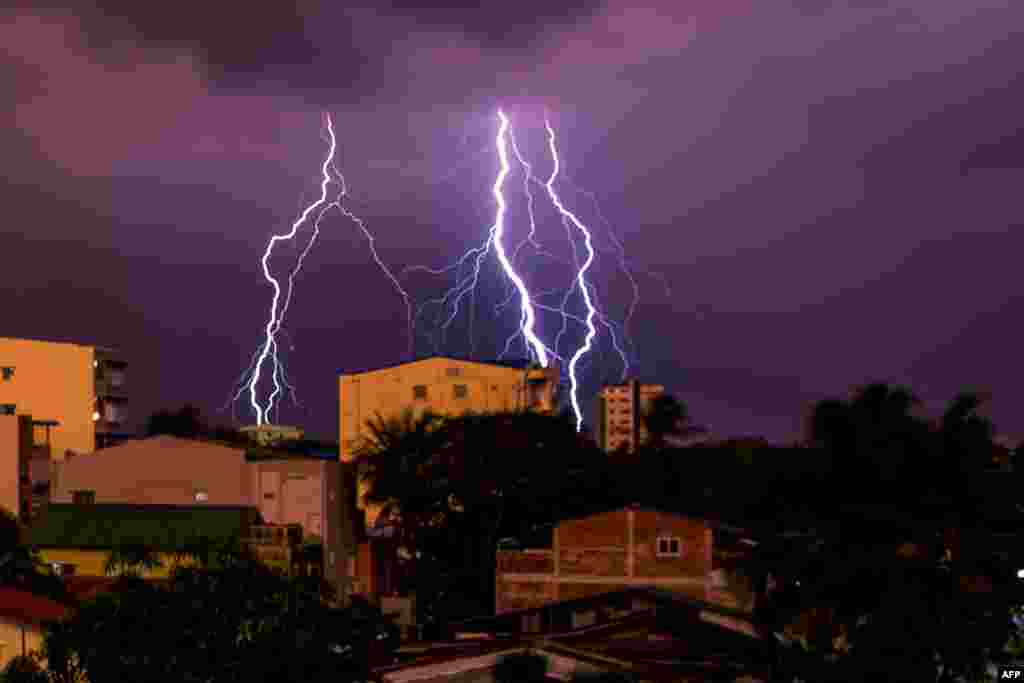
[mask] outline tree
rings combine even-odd
[[[851,489],[905,480],[908,469],[927,467],[931,450],[930,428],[926,421],[914,413],[920,402],[909,389],[876,383],[861,388],[850,401],[832,400],[819,402],[814,408],[809,426],[811,444],[820,448],[831,457],[834,475],[845,480]]]
[[[548,660],[544,656],[528,652],[523,652],[502,657],[497,663],[494,673],[495,683],[543,683],[548,680],[546,676],[548,668]]]
[[[18,655],[11,659],[0,675],[1,683],[47,683],[48,679],[46,673],[34,657],[26,655]]]
[[[148,418],[146,432],[147,436],[168,435],[184,438],[195,438],[203,434],[206,430],[202,416],[198,408],[191,404],[187,404],[175,412],[163,410],[153,414]]]
[[[685,403],[668,394],[662,394],[653,399],[647,409],[641,417],[648,434],[646,445],[657,450],[663,449],[670,441],[698,434],[704,432],[704,428],[694,424]]]
[[[110,552],[104,568],[107,575],[142,574],[164,567],[164,565],[157,550],[141,544],[125,544],[113,548]]]
[[[389,421],[378,419],[370,424],[371,436],[357,452],[363,481],[370,485],[366,500],[385,505],[401,532],[400,550],[414,566],[417,577],[431,577],[435,585],[418,590],[425,601],[416,606],[426,609],[428,593],[450,607],[458,596],[476,604],[477,614],[493,610],[493,571],[497,541],[503,531],[518,531],[531,520],[550,519],[550,506],[569,489],[569,478],[574,471],[582,472],[598,458],[582,444],[571,421],[564,416],[555,417],[526,412],[479,415],[471,414],[442,420],[428,414],[417,419],[409,415]]]
[[[367,680],[369,669],[397,645],[392,624],[368,604],[346,609],[330,608],[317,581],[280,575],[241,555],[213,570],[196,567],[175,568],[168,584],[152,584],[129,574],[121,579],[115,592],[100,596],[82,606],[72,618],[47,630],[43,648],[51,662],[51,676],[62,675],[61,683],[72,683],[79,674],[92,681],[119,680],[198,683],[256,680],[356,682]]]

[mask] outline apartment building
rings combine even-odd
[[[664,385],[644,384],[635,379],[621,384],[609,385],[602,388],[598,396],[598,430],[599,444],[604,451],[611,452],[619,450],[633,451],[647,440],[647,431],[643,418],[653,401],[665,393]]]
[[[498,552],[496,574],[496,613],[538,607],[548,604],[634,588],[656,588],[681,594],[697,600],[708,600],[711,595],[711,577],[713,566],[713,530],[703,521],[640,506],[629,507],[564,519],[554,527],[548,547]]]
[[[89,453],[125,439],[128,425],[127,364],[116,350],[76,344],[0,337],[0,414],[31,415],[39,424],[51,424],[51,442],[53,457],[59,460],[68,452],[80,454]]]

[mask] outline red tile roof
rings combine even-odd
[[[38,596],[28,592],[12,588],[0,587],[0,618],[5,618],[24,623],[38,624],[43,621],[53,621],[64,617],[67,613],[67,608],[59,603],[50,599]]]

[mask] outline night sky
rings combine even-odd
[[[906,382],[931,404],[966,388],[992,392],[991,413],[1002,433],[1024,437],[1020,414],[1024,232],[1024,3],[1016,0],[660,0],[649,2],[505,2],[483,9],[403,1],[360,6],[328,2],[94,1],[87,10],[42,1],[0,11],[0,149],[5,170],[0,186],[0,334],[118,346],[131,364],[132,411],[140,423],[151,411],[192,401],[217,420],[231,388],[259,343],[271,296],[258,264],[270,234],[284,231],[317,188],[324,111],[333,115],[352,209],[366,219],[389,266],[443,265],[483,239],[493,210],[495,108],[504,106],[544,169],[542,111],[559,130],[566,173],[597,196],[636,270],[642,298],[631,325],[639,377],[665,383],[714,434],[794,438],[810,402],[873,379]],[[403,302],[374,263],[356,227],[336,217],[327,222],[299,277],[287,324],[288,367],[303,407],[284,407],[280,419],[337,438],[337,372],[398,362],[406,351]],[[480,317],[474,331],[479,356],[494,355],[516,317]],[[609,261],[597,271],[609,314],[623,316],[630,287]],[[586,395],[620,371],[606,348],[586,370]],[[440,294],[444,282],[410,275],[406,281],[420,299]],[[469,349],[469,328],[457,328],[446,350]],[[499,297],[504,284],[489,265],[485,293]],[[551,243],[566,234],[552,222]]]

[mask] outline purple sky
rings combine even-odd
[[[1019,409],[1024,281],[1019,273],[1024,213],[1024,5],[1017,0],[655,0],[637,8],[633,2],[495,3],[493,9],[425,8],[408,0],[340,10],[337,3],[148,3],[102,0],[86,11],[35,2],[0,11],[0,146],[6,170],[0,183],[0,291],[5,292],[1,334],[120,346],[131,363],[133,411],[140,420],[154,410],[192,401],[215,417],[260,339],[271,296],[258,265],[269,235],[284,231],[316,187],[324,110],[332,113],[339,136],[339,165],[352,189],[350,208],[366,218],[389,265],[442,265],[481,241],[492,212],[494,110],[507,107],[538,167],[547,170],[538,112],[548,109],[559,131],[566,173],[597,196],[637,270],[642,299],[631,324],[640,377],[664,382],[716,433],[793,437],[810,402],[872,379],[905,382],[931,403],[965,388],[991,391],[991,413],[1002,432],[1024,436]],[[304,406],[284,408],[280,420],[336,437],[338,371],[397,362],[406,349],[402,301],[375,265],[355,225],[329,219],[300,277],[286,326],[294,347],[287,364]],[[609,313],[621,318],[629,299],[629,285],[608,260],[595,273]],[[516,316],[480,318],[475,329],[480,355],[493,355]],[[606,343],[583,377],[588,401],[601,378],[619,373]],[[439,295],[443,282],[411,276],[406,281],[419,299]],[[490,265],[484,292],[497,297],[504,286]],[[450,336],[448,351],[468,350],[467,329]],[[573,205],[597,221],[582,196]],[[565,232],[548,222],[552,243]]]

